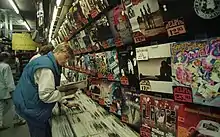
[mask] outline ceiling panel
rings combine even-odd
[[[20,13],[22,16],[28,23],[31,28],[31,29],[35,29],[36,27],[36,10],[33,0],[14,0],[18,7],[20,11]],[[13,9],[8,1],[9,0],[0,0],[0,8],[3,9],[9,9],[13,10]],[[16,13],[14,12],[15,14],[10,13],[14,16],[16,17],[13,18],[17,18],[16,15]],[[18,20],[18,23],[15,23],[17,26],[19,22]],[[19,25],[24,25],[20,22],[21,24]]]

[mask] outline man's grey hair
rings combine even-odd
[[[70,47],[68,43],[64,42],[59,44],[58,44],[53,51],[54,53],[67,52],[65,53],[69,54],[70,57],[74,56],[73,55],[73,51]]]

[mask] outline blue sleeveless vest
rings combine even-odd
[[[43,68],[47,68],[51,70],[53,72],[56,86],[59,86],[60,84],[61,69],[59,68],[57,64],[54,56],[52,52],[51,52],[47,54],[47,55],[39,57],[33,60],[27,64],[23,71],[22,75],[14,92],[13,93],[13,99],[17,113],[25,119],[25,120],[38,123],[41,122],[45,122],[51,117],[53,106],[54,108],[55,103],[44,103],[44,102],[40,100],[38,92],[38,85],[35,84],[34,79],[34,73],[35,73],[37,69]]]

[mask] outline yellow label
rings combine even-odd
[[[31,35],[27,33],[14,33],[12,36],[12,49],[15,50],[36,50],[36,49],[38,45],[38,44],[31,39]]]

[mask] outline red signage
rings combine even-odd
[[[107,79],[110,81],[114,81],[115,80],[113,74],[108,74]]]
[[[105,103],[104,99],[100,98],[99,100],[99,104],[104,106],[105,104]]]
[[[93,11],[92,9],[90,13],[92,18],[95,18],[99,13],[97,9],[93,9]]]
[[[178,35],[186,33],[185,24],[183,19],[175,19],[170,21],[169,21],[165,23],[168,34],[169,37]]]
[[[129,85],[129,82],[127,77],[126,76],[122,76],[120,79],[121,84],[124,85]]]
[[[136,32],[133,34],[134,42],[136,43],[140,43],[141,42],[146,41],[146,39],[144,35],[140,32]]]
[[[192,103],[193,102],[192,93],[192,89],[188,87],[178,86],[173,86],[174,99],[175,101],[184,102]]]
[[[115,43],[116,47],[120,47],[123,46],[123,42],[120,37],[118,37],[115,39]]]

